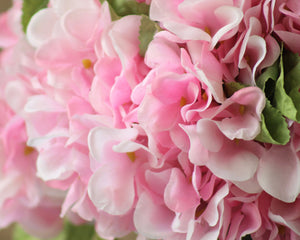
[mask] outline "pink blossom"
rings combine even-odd
[[[6,117],[7,123],[2,123],[0,128],[1,138],[1,169],[0,186],[3,193],[0,200],[0,212],[3,217],[0,223],[0,227],[5,227],[16,221],[22,224],[27,231],[34,235],[41,237],[48,237],[55,236],[61,230],[62,222],[59,216],[60,207],[64,195],[60,192],[49,189],[41,180],[36,177],[36,167],[37,151],[33,148],[26,145],[27,137],[24,121],[19,116],[15,115],[11,109],[7,106],[5,102],[1,101],[1,116]],[[39,223],[39,228],[36,228],[34,223]],[[47,224],[51,224],[51,229]]]
[[[298,1],[294,0],[288,0],[286,1],[279,1],[277,5],[276,6],[277,14],[274,16],[276,17],[275,22],[275,28],[274,32],[278,35],[287,46],[289,48],[294,52],[295,52],[299,53],[300,51],[298,44],[296,44],[299,40],[300,39],[299,18],[299,5]]]
[[[255,173],[257,169],[259,157],[260,157],[262,150],[260,145],[253,142],[249,142],[241,140],[229,140],[219,129],[217,125],[213,120],[203,119],[197,122],[197,125],[187,126],[183,126],[183,127],[189,136],[190,140],[190,145],[189,156],[192,163],[202,166],[203,165],[207,166],[215,175],[223,179],[234,181],[244,181],[250,179]]]
[[[243,15],[242,11],[230,1],[209,1],[211,2],[203,1],[176,1],[178,2],[156,0],[151,2],[150,17],[153,19],[161,22],[162,26],[179,36],[181,39],[188,40],[202,40],[210,42],[211,46],[211,49],[214,48],[218,41],[229,39],[237,32],[239,23],[242,19]]]
[[[255,138],[260,132],[260,117],[263,110],[265,106],[265,95],[259,88],[255,87],[246,87],[236,92],[229,98],[224,101],[222,105],[209,109],[202,114],[203,117],[207,117],[215,121],[218,127],[226,137],[232,140],[237,139],[251,140]]]

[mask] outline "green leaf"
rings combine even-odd
[[[229,83],[225,83],[224,82],[223,87],[225,94],[225,96],[228,98],[232,96],[235,92],[245,87],[247,87],[247,85],[242,84],[238,82],[227,82]]]
[[[20,225],[16,224],[14,227],[13,238],[11,239],[16,240],[40,240],[40,238],[35,238],[37,237],[32,236],[24,231],[22,227]],[[49,239],[47,240],[66,240],[66,236],[64,231],[57,236],[57,237]]]
[[[139,30],[139,42],[140,40],[139,49],[140,49],[139,53],[141,56],[145,56],[149,43],[152,41],[154,36],[156,32],[158,32],[160,29],[157,23],[151,20],[150,19],[148,16],[144,15],[142,15],[141,20],[141,22]]]
[[[259,135],[255,138],[255,140],[266,143],[279,144],[284,145],[288,143],[290,138],[289,131],[287,123],[282,115],[279,111],[279,110],[273,107],[268,99],[266,101],[266,105],[262,113],[261,118],[261,131]]]
[[[56,237],[47,240],[101,240],[105,240],[101,238],[100,238],[95,231],[95,228],[93,224],[91,224],[75,225],[71,223],[66,221],[64,225],[63,231]],[[42,240],[40,239],[32,236],[24,231],[21,226],[16,224],[14,228],[13,239],[14,240]]]
[[[17,225],[14,227],[13,240],[40,240],[37,238],[33,237],[28,234],[18,225]]]
[[[300,58],[298,54],[297,53],[295,54],[291,52],[286,51],[284,55],[285,77],[285,89],[287,93],[292,100],[297,111],[296,118],[296,119],[298,123],[300,120],[300,91],[299,93],[300,85]]]
[[[299,62],[300,61],[300,57],[298,53],[294,53],[288,50],[284,49],[283,50],[283,61],[285,69],[285,73],[287,73],[291,71]]]
[[[144,3],[140,3],[134,0],[107,0],[110,5],[114,10],[118,16],[122,17],[128,15],[140,15],[144,14],[145,15],[149,15],[149,10],[150,6]],[[99,1],[103,2],[102,0]]]
[[[83,239],[88,240],[92,240],[95,234],[95,232],[94,225],[92,224],[75,225],[74,225],[70,223],[66,223],[65,226],[66,235],[67,235],[65,240],[81,240]]]
[[[280,62],[280,74],[278,79],[277,80],[275,88],[274,97],[274,106],[278,109],[279,109],[282,114],[288,118],[292,120],[297,121],[297,110],[291,98],[286,92],[284,85],[285,81],[283,61],[283,57],[281,55]]]
[[[37,12],[42,9],[47,7],[49,0],[23,0],[22,15],[22,24],[23,30],[26,34],[27,27],[32,16]]]
[[[272,102],[273,101],[273,97],[274,95],[276,82],[279,76],[280,71],[279,64],[279,58],[273,65],[265,69],[263,73],[260,75],[256,81],[257,86],[262,89],[265,93],[266,97]]]

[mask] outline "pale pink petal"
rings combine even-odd
[[[282,201],[287,202],[294,202],[300,191],[300,165],[299,160],[296,154],[289,145],[285,146],[278,146],[274,145],[267,151],[264,154],[260,160],[257,176],[258,177],[258,181],[262,188],[268,193],[274,197]]]
[[[35,47],[39,47],[43,44],[51,39],[53,35],[53,30],[58,21],[58,17],[54,10],[50,8],[46,8],[39,11],[35,14],[34,14],[29,23],[27,29],[27,38],[30,44]]]
[[[299,53],[300,51],[300,45],[298,44],[297,44],[300,40],[300,35],[297,33],[290,32],[288,31],[280,30],[276,30],[276,27],[274,32],[275,32],[283,41],[289,48],[292,52]]]
[[[253,194],[262,192],[263,188],[259,185],[256,174],[251,179],[244,181],[239,182],[237,181],[233,181],[234,184],[244,191],[248,193],[253,193]]]
[[[201,137],[199,137],[198,133],[196,130],[196,126],[181,126],[188,135],[190,140],[189,158],[190,158],[191,163],[193,163],[200,166],[206,164],[206,163],[208,159],[208,150],[204,147],[202,145]],[[217,147],[221,148],[222,143],[218,143],[219,142],[216,143]],[[210,143],[212,142],[208,141],[210,145]]]
[[[178,45],[164,38],[164,35],[160,34],[155,36],[153,40],[149,45],[145,56],[145,62],[148,66],[152,68],[166,66],[164,67],[173,68],[177,68],[180,61],[179,54],[180,54]]]
[[[197,129],[198,139],[201,143],[208,151],[213,152],[219,152],[222,147],[223,143],[223,139],[224,137],[219,130],[214,122],[211,121],[206,119],[202,119],[197,122]]]
[[[122,18],[114,23],[114,24],[110,31],[109,35],[111,38],[112,43],[115,49],[118,54],[123,66],[126,66],[128,63],[128,59],[131,59],[137,55],[139,51],[139,42],[138,38],[139,34],[139,30],[140,16],[134,15],[129,15],[127,16]]]
[[[156,172],[149,170],[148,169],[145,173],[145,178],[147,182],[148,186],[151,190],[153,192],[161,196],[161,198],[164,194],[165,189],[168,183],[168,181],[170,177],[171,171],[171,169],[167,169],[167,170]]]
[[[55,101],[48,96],[46,95],[36,95],[31,97],[30,97],[25,107],[25,111],[30,113],[39,112],[65,112],[65,109]]]
[[[207,206],[201,217],[205,219],[210,226],[215,226],[218,222],[220,219],[219,205],[223,204],[223,200],[227,195],[229,192],[229,188],[227,184],[226,184],[220,188],[209,201]]]
[[[194,207],[198,205],[199,200],[198,196],[191,183],[186,178],[182,172],[179,169],[175,168],[172,171],[170,178],[165,190],[164,195],[165,203],[167,207],[168,207],[175,212],[183,212],[189,209]]]
[[[99,19],[99,11],[92,9],[76,9],[72,11],[69,11],[63,18],[65,30],[75,38],[83,42],[85,42],[89,40],[94,32],[97,25],[97,19]]]
[[[207,163],[208,168],[217,176],[220,178],[225,179],[232,181],[244,181],[250,179],[255,173],[257,169],[258,163],[258,158],[255,154],[250,151],[245,149],[245,150],[241,149],[237,151],[234,150],[234,146],[225,146],[219,154],[212,154],[209,161]]]
[[[267,50],[266,51],[267,53],[264,59],[259,66],[259,69],[263,69],[272,65],[278,58],[280,54],[280,47],[277,41],[272,36],[268,35],[265,38]]]
[[[110,142],[111,141],[124,141],[136,138],[138,133],[137,129],[133,128],[127,129],[114,129],[98,127],[90,131],[88,138],[88,143],[90,151],[94,158],[101,162],[102,160],[104,161],[108,161],[104,159],[103,158],[103,149],[105,148],[106,143]]]
[[[217,18],[224,26],[217,31],[214,35],[211,41],[211,44],[210,49],[213,49],[218,42],[221,41],[225,40],[235,35],[238,29],[237,28],[243,18],[243,14],[241,10],[238,8],[231,6],[222,6],[218,8],[214,12]]]
[[[128,213],[121,216],[116,216],[108,214],[104,212],[100,211],[96,219],[95,225],[95,229],[98,234],[102,238],[110,240],[117,238],[121,238],[133,231],[135,230],[133,223],[133,215],[132,211]]]
[[[169,210],[166,206],[162,205],[156,205],[147,193],[142,193],[139,198],[134,214],[134,223],[136,228],[139,233],[149,238],[157,239],[166,237],[172,233],[171,227],[173,219],[175,216],[173,212]]]
[[[37,175],[46,181],[51,180],[66,179],[72,175],[74,171],[70,167],[74,157],[76,156],[74,152],[70,151],[67,150],[60,146],[56,146],[46,150],[40,153],[37,160]]]
[[[57,10],[58,13],[62,15],[67,12],[71,9],[86,9],[86,8],[90,9],[94,9],[98,8],[100,4],[97,4],[97,1],[91,0],[85,0],[84,2],[80,0],[52,0],[53,7]]]
[[[128,158],[126,154],[119,154],[124,156],[125,159],[117,160],[112,157],[112,164],[106,164],[100,167],[92,176],[88,185],[88,190],[89,196],[92,201],[98,210],[102,210],[110,214],[115,215],[120,215],[124,214],[130,210],[133,204],[135,196],[134,183],[134,178],[133,173],[132,162]]]

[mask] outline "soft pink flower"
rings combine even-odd
[[[0,200],[0,210],[2,217],[0,223],[0,227],[5,227],[14,222],[19,222],[28,231],[32,234],[41,237],[50,237],[55,235],[61,230],[62,222],[59,216],[60,206],[64,196],[60,191],[54,191],[48,188],[40,179],[36,177],[36,167],[37,151],[33,148],[26,145],[27,137],[24,120],[18,116],[14,114],[12,110],[7,106],[5,102],[1,101],[1,115],[7,122],[1,124],[0,128],[1,140],[0,138],[1,150],[1,163],[0,186],[3,193]],[[39,228],[33,227],[35,223],[39,223]],[[47,224],[51,224],[51,229]]]
[[[287,46],[291,51],[299,53],[300,51],[299,45],[297,44],[300,40],[300,30],[299,26],[300,22],[299,17],[300,17],[299,6],[299,2],[296,0],[288,0],[284,1],[278,1],[278,2],[275,9],[277,10],[275,17],[276,17],[275,21],[275,29],[274,31],[279,37]]]
[[[226,137],[232,140],[234,139],[253,140],[260,132],[260,117],[265,106],[265,96],[263,92],[257,87],[246,87],[236,92],[229,98],[224,101],[222,105],[215,107],[209,109],[201,114],[199,114],[203,117],[209,118],[215,121],[218,127]]]
[[[94,171],[89,183],[89,195],[94,204],[99,210],[103,210],[112,215],[122,215],[129,211],[133,206],[135,198],[135,174],[143,163],[155,164],[155,158],[144,146],[133,141],[138,137],[138,131],[133,128],[116,130],[118,129],[105,129],[97,128],[90,132],[89,141],[89,146],[92,156],[98,161],[100,165],[98,169]]]
[[[167,1],[155,0],[151,2],[150,15],[152,19],[160,22],[165,28],[174,33],[182,39],[187,40],[202,40],[210,42],[211,49],[214,48],[218,41],[222,41],[231,38],[238,30],[238,26],[243,17],[242,11],[229,0],[217,1],[172,1]]]
[[[189,136],[190,140],[190,145],[189,156],[192,163],[202,166],[202,165],[206,166],[217,176],[223,179],[234,181],[244,181],[253,177],[257,169],[258,161],[262,151],[262,147],[258,143],[241,140],[230,140],[222,133],[218,127],[217,123],[212,120],[206,119],[202,119],[197,122],[198,125],[182,126]]]

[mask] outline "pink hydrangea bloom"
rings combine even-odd
[[[32,16],[25,36],[20,27],[21,2],[16,0],[12,9],[0,17],[0,84],[0,187],[3,193],[0,198],[0,228],[18,221],[28,231],[40,237],[51,237],[61,229],[62,218],[67,218],[76,223],[90,222],[101,237],[109,239],[119,238],[136,231],[138,240],[154,239],[177,240],[220,239],[240,239],[250,234],[253,239],[300,239],[299,212],[300,174],[299,155],[299,123],[287,120],[291,138],[285,146],[258,142],[256,137],[261,131],[262,114],[266,103],[265,93],[256,86],[257,77],[276,61],[281,53],[280,48],[281,42],[293,52],[300,53],[296,41],[299,34],[299,3],[295,0],[253,0],[249,1],[235,0],[136,0],[150,5],[150,17],[132,14],[118,18],[112,14],[113,4],[96,0],[50,0],[47,8],[40,10]],[[144,24],[152,24],[157,30],[147,47],[145,55],[139,53]],[[226,88],[236,83],[240,89],[229,94]]]

